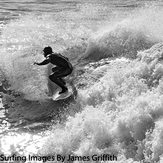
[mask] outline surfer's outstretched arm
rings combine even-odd
[[[36,62],[33,64],[40,65],[46,65],[46,64],[50,63],[50,58],[49,57],[47,58],[42,62],[38,63]]]

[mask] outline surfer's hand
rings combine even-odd
[[[38,63],[36,62],[34,62],[33,65],[38,65]]]

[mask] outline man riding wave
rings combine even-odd
[[[55,65],[52,69],[52,74],[50,74],[49,79],[56,84],[62,88],[61,92],[59,92],[59,94],[68,92],[68,88],[66,87],[66,83],[63,78],[64,77],[65,77],[71,74],[73,70],[73,66],[72,65],[69,61],[68,58],[63,56],[59,53],[55,53],[53,52],[51,47],[49,46],[47,47],[45,47],[43,51],[44,51],[44,56],[46,59],[40,63],[34,62],[34,64],[39,65],[45,65],[50,63],[54,65]]]

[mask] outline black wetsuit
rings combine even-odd
[[[67,87],[64,85],[66,84],[64,80],[63,81],[62,77],[66,77],[68,75],[72,73],[73,69],[72,65],[71,64],[68,59],[68,58],[65,57],[58,53],[51,53],[53,54],[49,54],[45,57],[47,58],[42,62],[37,64],[38,65],[45,65],[49,63],[51,63],[57,66],[55,67],[53,67],[52,70],[53,72],[49,77],[50,80],[55,83],[62,88],[62,91],[59,93],[65,93],[63,92],[67,91]]]

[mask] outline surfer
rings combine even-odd
[[[44,56],[46,59],[40,63],[34,62],[34,66],[35,64],[38,65],[45,65],[49,63],[53,63],[51,64],[55,65],[52,69],[52,74],[50,74],[49,79],[56,84],[62,88],[61,92],[58,93],[60,94],[68,92],[68,88],[64,85],[66,85],[66,83],[63,79],[63,77],[65,77],[71,74],[73,70],[73,67],[71,63],[70,63],[68,58],[63,56],[59,53],[55,53],[53,52],[51,47],[49,46],[47,47],[45,47],[43,51],[44,52]]]

